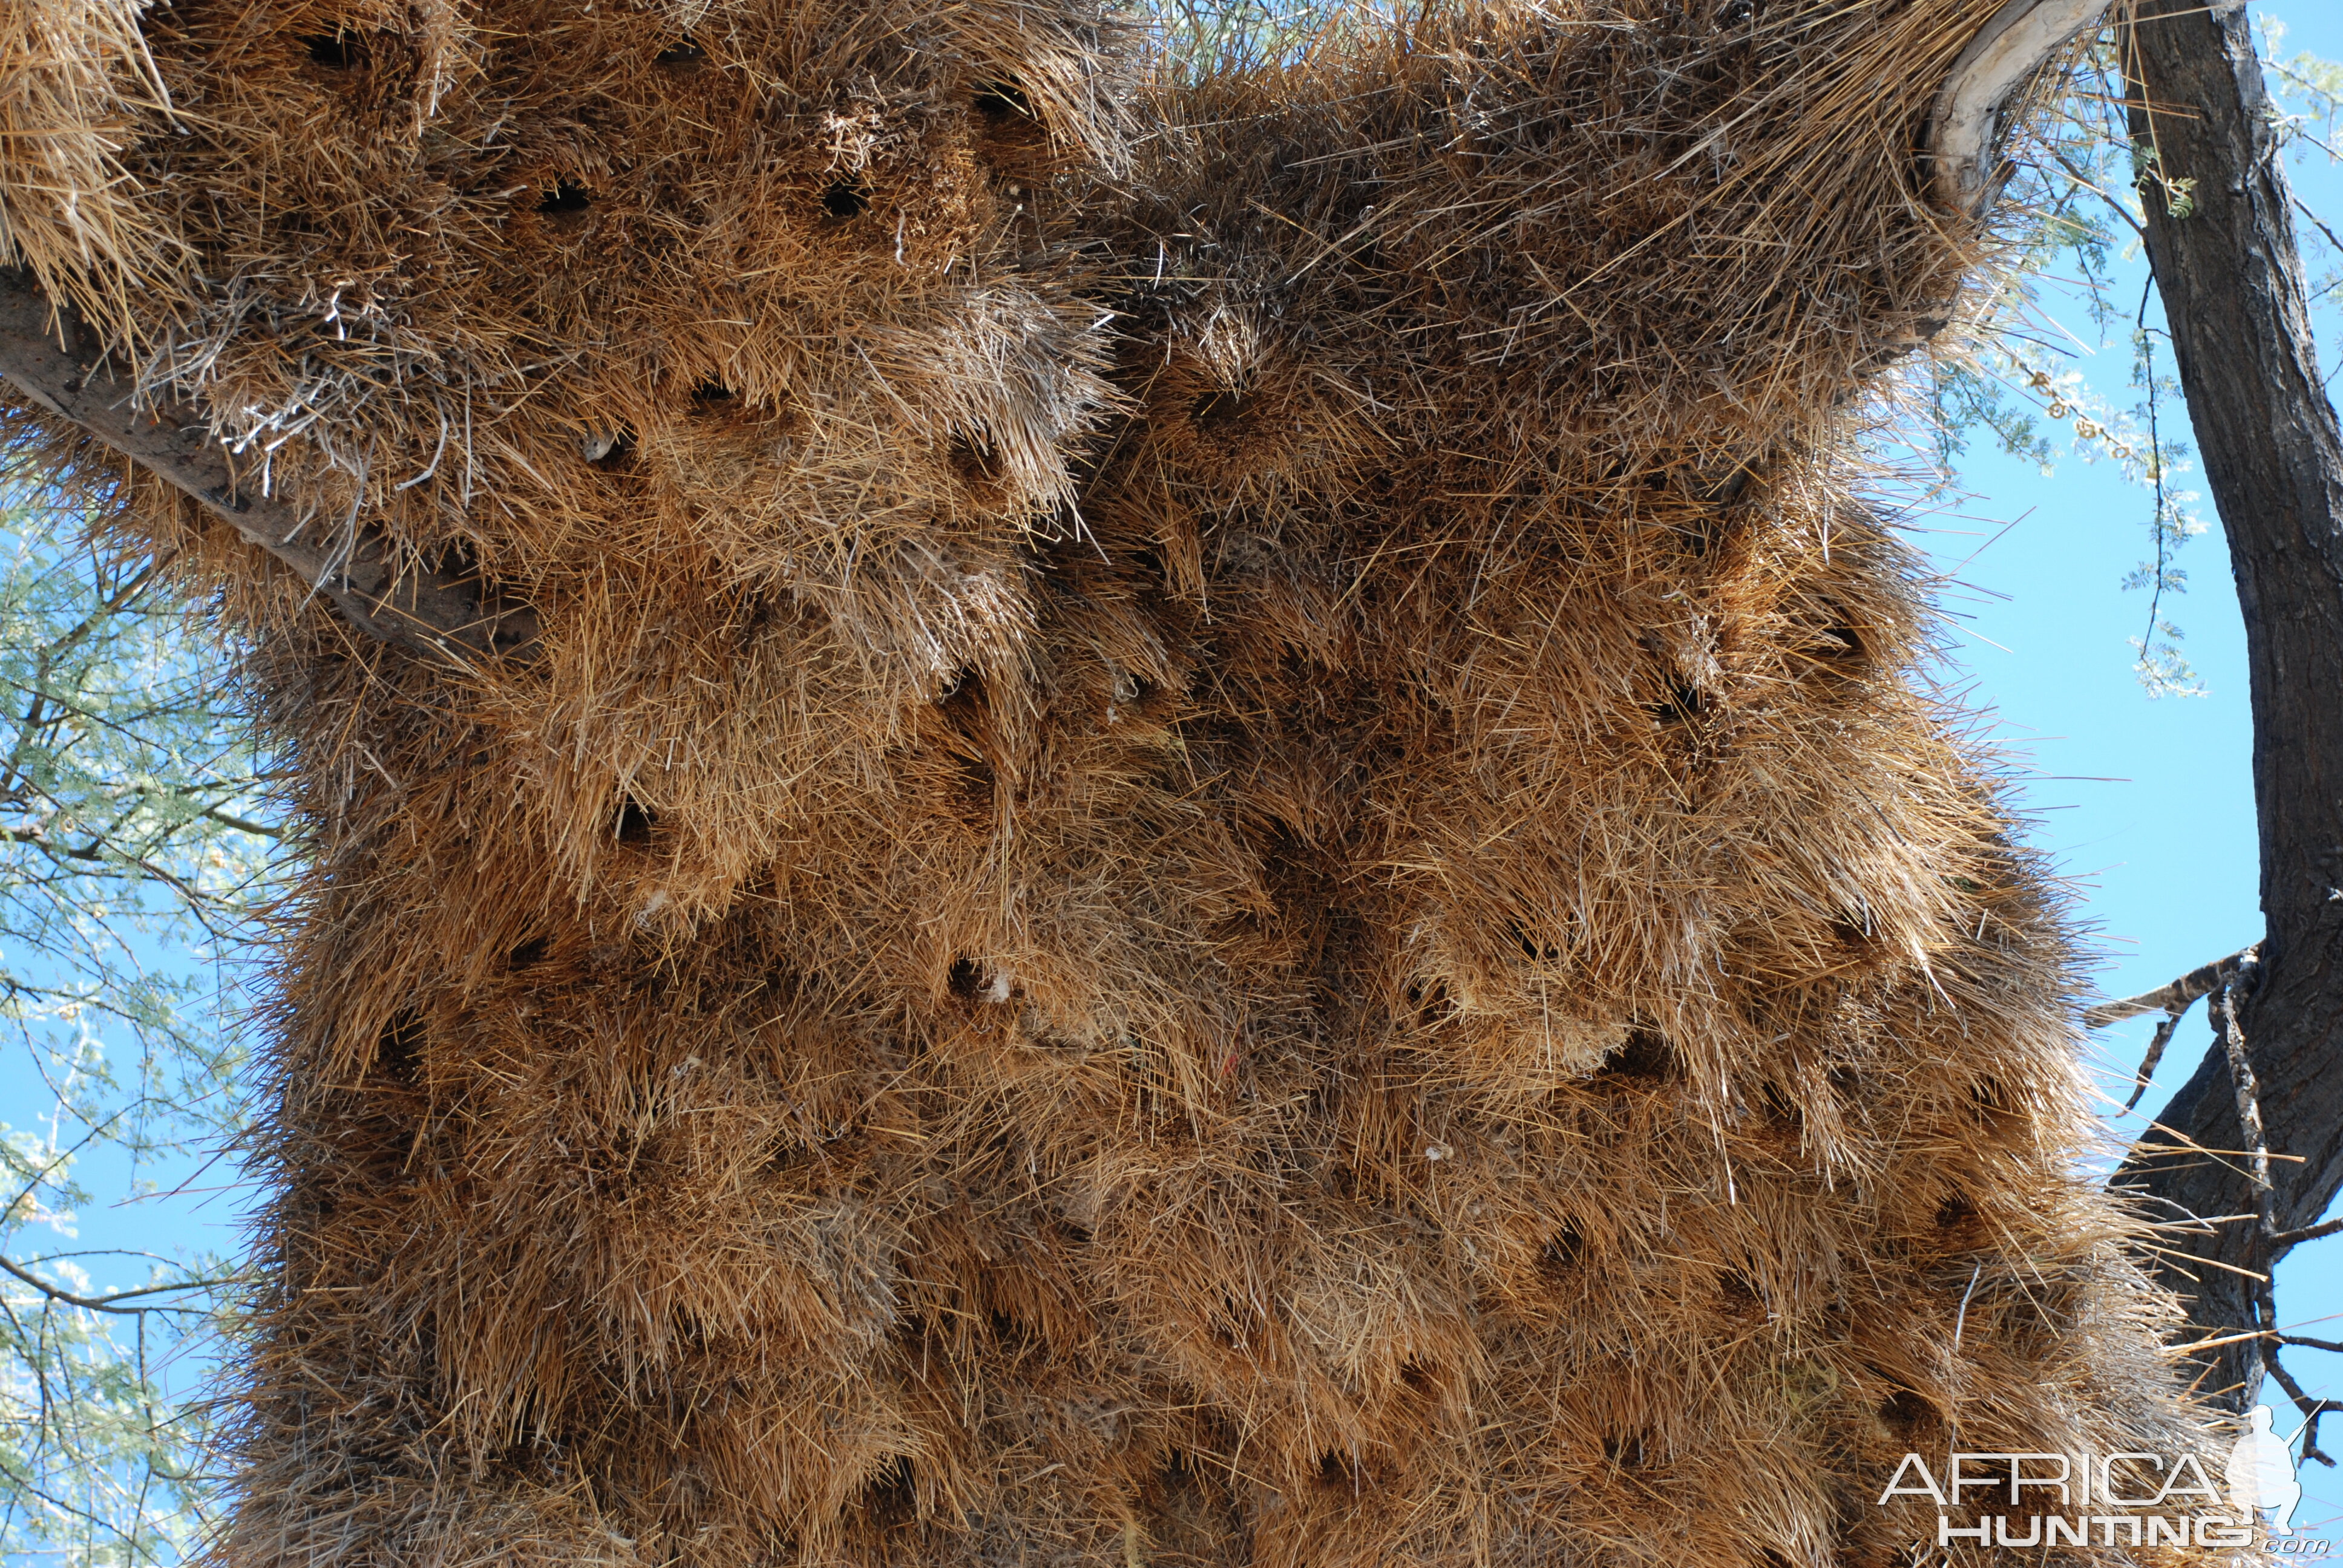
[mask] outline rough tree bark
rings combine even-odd
[[[2167,1231],[2160,1266],[2208,1339],[2246,1336],[2206,1352],[2201,1389],[2242,1409],[2257,1399],[2264,1363],[2259,1283],[2297,1231],[2313,1223],[2343,1181],[2343,440],[2318,371],[2286,178],[2243,1],[2139,0],[2117,27],[2131,135],[2146,163],[2147,244],[2205,468],[2231,551],[2247,638],[2265,934],[2254,979],[2229,992],[2250,1060],[2271,1161],[2268,1232],[2258,1217]],[[2260,1207],[2228,1056],[2217,1042],[2116,1179],[2143,1193],[2161,1221],[2256,1215]]]

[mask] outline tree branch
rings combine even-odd
[[[2010,0],[1982,26],[1960,56],[1935,100],[1926,137],[1939,198],[1948,209],[1966,214],[1977,212],[1993,197],[2000,184],[1995,173],[2010,102],[2056,54],[2086,29],[2097,25],[2108,8],[2109,0]]]
[[[2275,1246],[2289,1249],[2294,1246],[2343,1233],[2343,1218],[2302,1229],[2279,1231],[2270,1239]]]
[[[240,482],[228,452],[213,436],[199,412],[187,407],[139,407],[130,379],[104,355],[96,338],[70,311],[42,294],[27,272],[0,268],[0,374],[45,411],[69,422],[194,498],[323,595],[355,626],[377,638],[432,658],[466,667],[501,658],[527,661],[535,653],[537,614],[526,605],[509,604],[475,572],[422,562],[372,526],[357,526],[337,546],[317,538],[317,519],[278,498],[252,495]]]
[[[2155,1012],[2165,1012],[2177,1017],[2194,1002],[2227,984],[2238,969],[2258,952],[2258,943],[2195,970],[2157,989],[2128,998],[2100,1002],[2087,1010],[2081,1017],[2086,1029],[2099,1029],[2117,1021]]]
[[[147,1296],[207,1288],[234,1282],[233,1279],[204,1279],[115,1292],[100,1297],[85,1297],[51,1284],[4,1256],[0,1256],[0,1270],[37,1290],[45,1297],[64,1304],[117,1315],[135,1316],[148,1312],[190,1310],[166,1306],[125,1307],[117,1303]]]

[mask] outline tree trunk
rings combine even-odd
[[[2147,246],[2207,477],[2231,550],[2248,643],[2265,934],[2258,983],[2235,995],[2271,1151],[2273,1160],[2271,1218],[2279,1232],[2315,1221],[2343,1173],[2343,437],[2318,372],[2284,170],[2243,4],[2140,0],[2118,31],[2131,136],[2145,159]],[[2253,1214],[2258,1207],[2227,1058],[2217,1043],[2117,1178],[2147,1197],[2156,1220]],[[2188,1299],[2193,1322],[2213,1338],[2257,1328],[2254,1275],[2266,1275],[2281,1250],[2251,1219],[2166,1233],[2162,1271]],[[2207,1352],[2202,1390],[2242,1409],[2257,1398],[2262,1368],[2258,1346],[2249,1339]]]

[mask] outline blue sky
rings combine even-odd
[[[1914,520],[1908,536],[1946,572],[1946,682],[1991,716],[1985,728],[2018,777],[2032,841],[2055,859],[2105,967],[2098,980],[2109,995],[2147,990],[2258,937],[2257,849],[2249,778],[2250,733],[2241,622],[2217,525],[2183,551],[2192,589],[2165,609],[2187,631],[2186,649],[2207,688],[2203,698],[2149,698],[2133,675],[2131,645],[2147,617],[2145,595],[2120,589],[2121,578],[2148,553],[2148,496],[2106,463],[2089,464],[2063,452],[2051,477],[1976,442],[1961,470],[1970,495],[1954,512]],[[186,1197],[85,1212],[79,1246],[227,1251],[236,1246],[236,1195],[216,1191],[227,1173],[215,1167]],[[2300,1251],[2279,1270],[2282,1315],[2298,1325],[2343,1313],[2343,1238]],[[2096,336],[2079,307],[2056,313],[2079,340],[2075,366],[2111,405],[2132,407],[2127,344],[2088,352]],[[2310,0],[2256,6],[2288,25],[2287,45],[2343,60],[2343,14]],[[2343,1538],[2343,1472],[2304,1466],[2310,1496],[2297,1523]],[[2208,1040],[2200,1009],[2183,1028],[2142,1110],[2152,1113],[2194,1067]],[[2102,1032],[2095,1047],[2110,1086],[2127,1079],[2144,1050],[2149,1020]],[[2293,166],[2299,194],[2322,213],[2343,218],[2343,180],[2320,159]],[[2343,1398],[2343,1358],[2297,1349],[2288,1362],[2308,1391]],[[12,1062],[0,1069],[1,1117],[24,1126],[30,1086]],[[2318,323],[2330,367],[2343,347],[2335,312],[2322,309]],[[102,1283],[138,1283],[144,1268],[93,1269]],[[2122,262],[2119,286],[2137,297],[2144,262]],[[106,1192],[111,1175],[102,1162],[88,1168],[90,1185]],[[2331,1424],[2329,1444],[2343,1451],[2343,1418]],[[2343,1337],[2343,1319],[2309,1332]],[[2216,517],[2208,496],[2195,508],[2209,524]]]

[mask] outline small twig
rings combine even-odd
[[[235,1282],[226,1279],[202,1279],[114,1292],[102,1297],[84,1297],[49,1283],[4,1256],[0,1256],[0,1269],[57,1302],[67,1305],[120,1315],[134,1316],[155,1311],[186,1311],[193,1309],[164,1306],[126,1307],[115,1303],[147,1296],[207,1288]]]
[[[2207,1267],[2254,1281],[2267,1281],[2266,1274],[2218,1260],[2175,1249],[2157,1246],[2152,1243],[2142,1243],[2145,1249],[2157,1256],[2170,1260],[2184,1271],[2192,1267]]]
[[[2268,1238],[2274,1247],[2285,1249],[2343,1232],[2343,1219],[2337,1219],[2302,1229],[2279,1232]]]
[[[1960,1345],[1965,1327],[1966,1316],[1973,1295],[1982,1273],[1982,1262],[1973,1268],[1972,1277],[1965,1291],[1956,1314],[1956,1330],[1953,1341],[1953,1347],[1956,1352]]]
[[[2157,1027],[2148,1048],[2135,1075],[2135,1086],[2124,1107],[2126,1113],[2135,1109],[2148,1088],[2175,1030],[2182,1017],[2182,1012],[2171,1012]]]
[[[2159,620],[2161,598],[2167,586],[2171,545],[2160,434],[2157,389],[2152,337],[2146,327],[2145,317],[2154,282],[2152,270],[2142,294],[2137,320],[2140,367],[2147,397],[2150,475],[2153,484],[2152,531],[2157,548],[2157,562],[2147,620],[2140,644],[2140,668],[2145,674],[2152,671],[2153,647]],[[2136,1103],[2164,1043],[2169,1040],[2169,1023],[2159,1033],[2132,1103]],[[2171,1019],[2176,1024],[2179,1014],[2176,1010]],[[2118,204],[2109,203],[2118,211],[2124,211]]]
[[[2293,204],[2300,212],[2320,233],[2339,255],[2343,255],[2343,239],[2338,239],[2334,230],[2309,206],[2298,196],[2293,198]]]
[[[2089,172],[2077,166],[2063,150],[2053,145],[2046,149],[2053,160],[2056,162],[2074,184],[2099,197],[2106,206],[2145,240],[2145,228],[2114,195],[2106,190],[2091,178]]]
[[[2258,1342],[2268,1337],[2264,1332],[2257,1329],[2214,1337],[2169,1347],[2172,1353],[2179,1355],[2194,1355],[2206,1351],[2249,1342]]]
[[[2323,1415],[2343,1412],[2343,1402],[2311,1398],[2278,1362],[2276,1344],[2265,1340],[2263,1359],[2269,1371],[2292,1399],[2298,1412],[2307,1417],[2303,1432],[2305,1459],[2314,1459],[2333,1469],[2337,1462],[2318,1447],[2318,1423]]]

